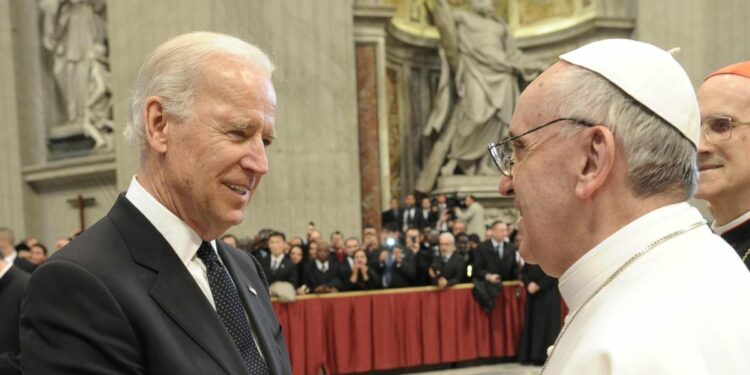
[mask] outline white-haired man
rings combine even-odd
[[[704,81],[697,92],[702,118],[702,134],[698,150],[700,177],[697,197],[708,201],[714,218],[712,226],[715,232],[721,235],[737,252],[748,269],[750,269],[750,61],[743,61],[720,69],[712,73]]]
[[[712,233],[697,210],[685,203],[697,186],[696,150],[700,129],[698,104],[689,77],[670,54],[654,46],[631,40],[607,40],[592,43],[566,54],[523,92],[510,126],[511,138],[489,148],[501,172],[500,193],[513,197],[522,218],[518,224],[525,234],[520,250],[525,261],[539,264],[546,274],[559,278],[559,289],[571,311],[555,345],[550,350],[544,374],[750,374],[750,362],[745,349],[750,346],[750,325],[741,323],[750,315],[750,276],[730,246]],[[724,287],[715,287],[718,273]]]
[[[138,76],[130,106],[130,116],[126,135],[141,146],[141,164],[126,193],[119,196],[109,214],[48,260],[30,281],[22,310],[21,339],[25,374],[135,373],[172,374],[291,374],[287,350],[259,265],[251,256],[215,240],[230,227],[242,222],[246,208],[268,167],[266,148],[274,141],[276,96],[271,81],[272,64],[263,52],[242,40],[222,34],[200,32],[180,35],[163,44],[148,56]]]

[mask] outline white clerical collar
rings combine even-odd
[[[681,202],[656,209],[627,224],[585,254],[572,265],[559,279],[559,289],[564,300],[572,312],[578,309],[584,302],[598,287],[633,255],[649,246],[651,243],[676,230],[683,229],[698,221],[703,220],[698,210],[692,207],[687,202]],[[653,251],[659,251],[658,247]]]
[[[744,214],[740,216],[726,224],[719,226],[716,225],[716,221],[713,222],[711,227],[715,234],[721,235],[738,226],[750,220],[750,210]]]
[[[134,175],[125,196],[154,226],[157,230],[166,240],[180,259],[186,266],[192,260],[201,244],[202,240],[198,234],[188,225],[165,207],[158,201],[147,191],[141,185]],[[215,240],[211,240],[211,245],[216,251],[216,245]]]

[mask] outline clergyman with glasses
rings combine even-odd
[[[697,197],[708,201],[714,220],[712,227],[715,232],[720,235],[735,249],[746,266],[750,268],[750,126],[750,61],[745,61],[722,68],[709,75],[700,86],[697,94],[702,116],[702,133],[698,150],[700,177]]]
[[[501,195],[512,196],[521,216],[518,226],[525,236],[519,251],[527,262],[539,264],[546,274],[559,278],[559,290],[570,310],[554,346],[549,349],[543,374],[749,374],[750,362],[745,349],[750,346],[750,324],[737,324],[750,318],[750,276],[732,248],[708,228],[699,211],[686,203],[698,186],[697,147],[700,136],[699,106],[689,77],[670,53],[647,43],[621,39],[597,41],[565,54],[522,93],[510,125],[510,138],[490,145],[490,153],[502,174],[499,188]],[[718,271],[723,284],[732,288],[717,287]]]

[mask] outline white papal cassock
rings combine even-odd
[[[582,307],[585,301],[611,274],[631,257],[665,235],[689,227],[702,219],[700,213],[685,202],[654,210],[622,228],[586,254],[563,274],[559,283],[561,294],[571,310],[565,322],[569,326],[557,345],[543,374],[750,374],[750,275],[733,249],[704,225],[673,238],[655,247],[630,265],[595,297],[583,307],[578,316],[571,321],[574,312]]]

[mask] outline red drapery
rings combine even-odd
[[[408,288],[373,292],[360,292],[301,297],[293,303],[285,304],[274,301],[273,306],[284,331],[294,374],[318,374],[321,367],[325,367],[327,373],[340,374],[393,369],[494,357],[515,357],[522,330],[525,289],[517,282],[507,282],[496,302],[496,306],[491,315],[484,312],[472,297],[471,284],[461,284],[441,292],[433,287]]]

